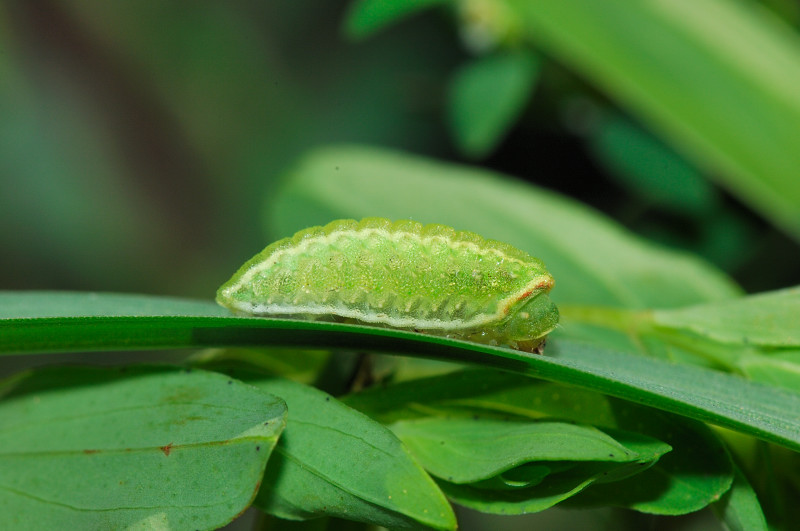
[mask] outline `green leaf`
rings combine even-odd
[[[749,378],[755,381],[763,382],[795,392],[800,392],[800,351],[795,351],[793,357],[796,359],[785,359],[776,354],[747,357],[738,364],[743,373]]]
[[[697,510],[718,499],[729,488],[732,478],[732,465],[726,452],[716,437],[706,426],[662,412],[610,398],[585,390],[531,380],[522,376],[484,371],[466,371],[448,375],[390,386],[379,390],[360,393],[344,398],[347,403],[385,422],[422,415],[481,415],[489,413],[531,418],[554,417],[616,430],[610,433],[622,444],[643,454],[635,466],[614,470],[604,469],[602,476],[571,476],[568,484],[558,483],[556,504],[599,480],[615,482],[589,488],[574,503],[578,505],[619,505],[657,514],[682,514]],[[617,430],[640,433],[668,444],[674,449],[662,457],[650,468],[644,470],[638,463],[658,458],[660,450],[646,445]],[[527,503],[520,493],[514,494],[515,503]],[[531,497],[539,497],[539,491],[531,491]],[[500,501],[499,495],[493,495],[494,501]],[[545,496],[546,504],[552,500]]]
[[[614,481],[642,471],[671,449],[668,445],[647,437],[616,432],[616,439],[595,428],[554,421],[502,420],[479,418],[430,418],[396,422],[392,427],[428,470],[437,476],[444,491],[457,502],[484,512],[515,514],[543,510],[573,495],[596,481]],[[534,461],[538,466],[531,470]]]
[[[590,4],[553,0],[505,0],[521,20],[529,38],[550,55],[555,56],[582,73],[701,166],[705,167],[736,195],[796,237],[800,237],[800,184],[795,169],[800,166],[800,151],[795,148],[800,132],[800,44],[797,33],[756,3],[715,0],[674,0],[666,2],[635,2],[612,0]]]
[[[84,299],[71,294],[78,302],[72,316],[13,319],[0,319],[0,353],[84,350],[88,347],[108,349],[205,346],[240,346],[265,345],[401,353],[449,361],[476,364],[518,372],[539,378],[571,384],[723,426],[800,451],[800,394],[794,393],[747,381],[739,377],[691,366],[683,366],[562,339],[549,341],[544,357],[513,350],[404,331],[363,326],[278,319],[200,316],[187,314],[168,316],[156,311],[152,315],[93,317],[82,317]],[[29,293],[4,293],[5,301],[24,301]],[[206,312],[216,311],[212,303],[207,303]],[[46,303],[40,310],[43,316],[49,314]]]
[[[576,308],[568,305],[559,305],[560,318],[559,325],[551,334],[550,339],[565,339],[589,343],[616,351],[636,353],[646,353],[653,357],[665,358],[665,356],[654,355],[652,349],[648,349],[648,345],[641,336],[636,334],[636,328],[631,329],[636,321],[632,314],[625,312],[625,317],[618,327],[603,321],[596,323],[586,318],[585,310],[576,315]],[[608,310],[614,312],[614,308],[592,307],[588,310],[594,314]]]
[[[516,514],[526,514],[545,510],[573,496],[594,482],[602,478],[609,468],[609,464],[595,463],[594,465],[575,468],[550,476],[548,480],[532,487],[512,490],[486,489],[477,488],[471,485],[460,485],[441,480],[437,481],[449,498],[461,505],[484,513],[511,515]]]
[[[768,527],[762,509],[755,492],[740,469],[736,466],[733,485],[720,501],[712,505],[714,511],[730,531],[766,531]]]
[[[459,69],[452,80],[448,97],[448,117],[452,133],[459,149],[467,156],[478,158],[489,154],[504,137],[529,100],[539,73],[539,63],[535,56],[525,51],[499,53],[476,59]]]
[[[349,37],[357,39],[364,38],[403,18],[415,13],[439,4],[451,3],[452,0],[352,0],[345,21],[344,28],[345,32]]]
[[[596,461],[624,463],[641,460],[640,455],[596,428],[555,421],[530,421],[500,420],[481,418],[430,418],[400,421],[391,426],[392,431],[400,438],[429,472],[438,477],[457,484],[478,482],[500,474],[526,463],[544,461]],[[661,445],[660,452],[648,456],[648,460],[654,460],[671,448],[667,445]]]
[[[615,506],[628,508],[647,513],[667,515],[685,514],[699,510],[718,500],[730,487],[733,480],[733,464],[723,444],[707,426],[684,419],[671,418],[660,411],[647,416],[637,416],[635,422],[644,433],[661,438],[672,446],[673,450],[644,472],[612,483],[595,484],[567,502],[572,506]]]
[[[228,377],[203,371],[165,368],[51,368],[21,374],[3,382],[0,411],[0,529],[216,529],[233,519],[251,504],[260,483],[268,457],[284,425],[285,405],[279,399]]]
[[[604,307],[560,306],[561,325],[551,337],[588,341],[618,350],[640,353],[690,364],[703,364],[743,374],[754,380],[795,390],[800,389],[800,352],[797,348],[800,338],[796,323],[796,315],[800,308],[800,288],[795,287],[746,297],[670,310],[630,311]]]
[[[557,281],[551,297],[558,303],[615,306],[634,308],[671,307],[730,298],[739,294],[738,290],[723,274],[695,258],[659,248],[627,233],[618,225],[583,205],[551,192],[510,180],[504,176],[478,169],[438,162],[397,152],[359,147],[336,147],[314,151],[304,158],[289,174],[281,192],[270,198],[271,226],[277,229],[276,235],[285,236],[310,225],[323,224],[338,218],[375,216],[441,223],[509,243],[542,259]]]
[[[250,384],[285,399],[290,411],[286,429],[269,464],[255,504],[267,512],[286,519],[304,519],[333,516],[395,528],[417,527],[423,525],[437,529],[456,529],[456,520],[451,508],[435,484],[392,433],[388,429],[319,390],[284,379],[252,376],[248,380]]]
[[[787,289],[779,290],[728,301],[698,305],[680,309],[653,311],[653,320],[656,325],[666,328],[689,331],[695,334],[728,344],[756,345],[770,347],[800,347],[800,286]]]

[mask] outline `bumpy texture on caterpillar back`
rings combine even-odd
[[[553,285],[553,280],[541,261],[507,244],[485,239],[474,233],[460,232],[443,225],[425,225],[411,221],[392,221],[381,218],[368,218],[359,222],[352,220],[335,221],[323,227],[313,227],[272,244],[250,260],[218,291],[217,302],[237,312],[262,316],[290,316],[320,319],[350,319],[360,322],[533,349],[557,323],[558,311],[546,295]]]

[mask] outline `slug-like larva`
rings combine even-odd
[[[217,302],[235,312],[257,316],[290,317],[366,324],[403,329],[497,345],[504,345],[531,352],[541,352],[545,336],[557,325],[559,313],[547,294],[555,282],[541,261],[512,246],[438,224],[425,225],[412,221],[392,221],[381,218],[367,218],[360,221],[342,220],[304,230],[270,245],[242,266],[217,292]]]

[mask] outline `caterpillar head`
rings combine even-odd
[[[503,334],[510,341],[517,343],[522,343],[543,338],[556,327],[559,319],[558,309],[545,291],[533,295],[520,304],[518,308],[513,311],[503,324]]]

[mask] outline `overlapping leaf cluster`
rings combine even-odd
[[[659,514],[680,514],[697,510],[718,499],[730,487],[734,465],[711,432],[702,424],[584,390],[504,373],[467,371],[419,380],[349,397],[346,402],[385,421],[414,452],[453,500],[468,507],[499,514],[519,514],[543,510],[568,498],[573,506],[612,504]]]

